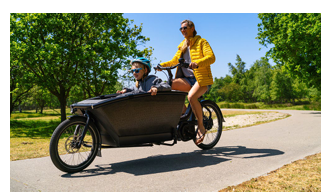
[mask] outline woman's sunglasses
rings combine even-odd
[[[182,27],[178,30],[183,31],[181,30],[185,30],[189,27]]]
[[[128,70],[132,73],[135,73],[133,72],[138,73],[141,72],[139,71],[143,69],[141,68],[136,68],[138,69],[134,69]]]

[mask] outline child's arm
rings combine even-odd
[[[159,78],[157,78],[153,81],[151,89],[147,92],[151,92],[151,95],[156,95],[157,91],[171,91],[171,89],[170,85],[165,82],[164,82]]]
[[[131,92],[135,90],[134,88],[123,88],[123,90],[119,91],[119,90],[115,93],[125,94],[123,93]]]

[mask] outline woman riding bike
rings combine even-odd
[[[172,90],[178,90],[188,92],[188,99],[191,105],[193,111],[198,121],[198,129],[196,139],[196,143],[197,145],[203,142],[206,132],[206,130],[203,124],[203,116],[201,104],[198,100],[204,93],[208,91],[213,83],[213,78],[211,72],[210,65],[215,62],[215,56],[208,42],[200,36],[197,33],[193,22],[189,20],[185,20],[181,22],[181,26],[180,30],[185,39],[179,44],[178,49],[175,55],[171,61],[166,62],[159,64],[164,67],[168,66],[172,66],[178,63],[178,58],[184,58],[186,63],[189,63],[190,70],[186,68],[178,68],[176,72],[176,78],[172,82]]]

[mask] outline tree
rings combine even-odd
[[[50,102],[52,94],[46,89],[43,88],[39,86],[35,86],[32,90],[32,96],[31,94],[32,100],[35,106],[36,112],[37,112],[39,108],[42,115],[44,107]]]
[[[30,82],[33,76],[32,74],[22,69],[22,65],[20,63],[20,58],[21,54],[18,49],[18,45],[14,41],[10,46],[10,116],[15,107],[21,105],[22,101],[26,98],[29,92],[33,87],[33,83]]]
[[[292,90],[294,99],[300,99],[304,98],[308,96],[308,89],[305,83],[303,82],[299,79],[296,79],[292,81]]]
[[[283,72],[280,68],[276,67],[273,72],[272,80],[270,86],[270,94],[271,100],[275,101],[284,102],[284,100],[288,101],[292,99],[293,99],[294,102],[293,88],[292,85],[292,80],[288,75],[287,73]]]
[[[246,73],[245,65],[246,63],[242,61],[241,57],[238,55],[237,54],[235,66],[230,63],[228,63],[228,65],[233,76],[233,82],[239,84],[240,84],[241,81],[244,76],[245,71]]]
[[[309,85],[321,89],[321,13],[262,13],[257,16],[262,20],[262,23],[258,24],[258,35],[256,38],[260,40],[260,44],[266,46],[272,44],[274,45],[266,54],[266,56],[270,56],[276,63],[282,66],[284,70],[294,78],[298,77]]]
[[[253,94],[254,98],[255,96],[258,101],[263,101],[266,103],[270,102],[271,101],[270,94],[270,86],[272,74],[272,70],[271,66],[266,58],[262,57],[261,60],[257,60],[251,68],[253,68],[255,73],[254,74],[254,84],[255,88]]]
[[[225,84],[226,86],[226,80],[229,84],[230,83],[232,78],[228,75],[227,74],[225,78],[222,77],[218,79],[215,76],[214,81],[208,94],[205,94],[206,99],[212,100],[213,101],[218,102],[223,100],[222,96],[218,93],[219,89],[221,89]],[[230,81],[229,82],[227,81],[230,77]]]
[[[240,83],[241,89],[243,93],[243,98],[244,102],[255,102],[256,100],[257,99],[253,97],[253,95],[255,88],[255,78],[254,80],[255,74],[256,73],[254,69],[255,68],[251,68],[245,72],[243,78],[242,78]]]
[[[218,92],[223,96],[226,101],[233,102],[237,102],[242,99],[243,94],[240,88],[240,85],[232,82],[222,87]]]
[[[46,14],[42,13],[36,14],[15,14],[10,14],[10,38],[11,44],[17,45],[17,50],[20,54],[19,63],[21,66],[21,70],[34,73],[34,77],[31,81],[42,87],[47,88],[51,93],[57,97],[60,103],[62,122],[66,117],[66,102],[72,87],[76,85],[81,85],[83,89],[89,91],[89,96],[101,94],[106,87],[114,87],[118,78],[117,70],[121,68],[123,64],[128,64],[130,57],[143,56],[150,56],[152,53],[152,48],[146,48],[142,50],[138,50],[138,46],[144,43],[150,39],[141,35],[142,28],[135,25],[131,28],[132,21],[122,17],[122,14],[86,14],[80,13]]]

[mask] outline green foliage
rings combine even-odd
[[[247,109],[277,109],[281,110],[285,109],[290,110],[316,110],[321,111],[321,103],[319,102],[297,101],[294,103],[279,103],[267,104],[263,102],[248,103],[236,102],[221,102],[217,103],[220,108],[228,108]]]
[[[207,95],[206,93],[206,98],[216,102],[223,101],[225,100],[224,95],[225,94],[219,93],[219,90],[226,85],[232,82],[232,77],[228,75],[227,74],[224,78],[222,77],[218,79],[219,78],[215,78],[212,86],[209,93]]]
[[[34,84],[30,82],[33,76],[30,72],[23,70],[20,62],[21,58],[21,56],[19,53],[19,48],[17,44],[13,43],[14,44],[10,44],[10,114],[12,113],[13,109],[21,104],[28,95],[30,90],[32,89]]]
[[[233,82],[237,84],[240,84],[241,81],[244,76],[245,71],[246,73],[245,65],[246,63],[242,61],[242,60],[239,55],[237,55],[236,60],[235,66],[230,63],[228,63],[228,65],[233,76]]]
[[[150,39],[141,35],[142,30],[142,26],[137,26],[129,27],[134,22],[122,17],[122,14],[100,14],[66,13],[59,14],[49,13],[36,13],[26,14],[14,13],[10,15],[10,37],[11,53],[17,53],[11,59],[11,64],[18,65],[18,69],[25,74],[31,74],[34,76],[28,81],[48,89],[51,93],[57,97],[61,105],[62,119],[65,119],[65,112],[66,100],[74,86],[78,86],[86,93],[88,97],[100,95],[107,89],[113,89],[116,84],[118,77],[118,69],[124,68],[124,64],[129,64],[130,59],[139,56],[149,57],[152,53],[152,47],[139,50],[138,46],[143,44]]]
[[[292,92],[289,92],[293,90],[292,83],[292,81],[290,77],[284,72],[279,68],[276,68],[273,73],[272,81],[270,86],[271,88],[270,96],[273,101],[280,101],[278,102],[288,101],[294,97],[294,96]]]
[[[267,56],[272,57],[277,64],[281,65],[283,69],[293,78],[299,78],[305,82],[309,86],[313,86],[320,90],[321,86],[321,13],[263,13],[258,15],[262,22],[258,26],[259,33],[257,39],[259,39],[261,44],[265,46],[273,44],[273,47],[267,52]]]
[[[255,98],[259,101],[262,101],[267,103],[271,101],[270,94],[270,86],[272,74],[272,70],[271,66],[266,58],[261,58],[261,60],[257,60],[251,68],[253,68],[254,76],[254,83],[253,83],[255,87],[253,94],[253,97],[257,97]]]
[[[240,88],[241,88],[239,84],[235,83],[230,83],[224,86],[220,89],[219,88],[218,93],[222,94],[223,98],[227,101],[238,101],[242,99],[242,96],[243,94]]]
[[[120,14],[82,14],[78,13],[70,14],[26,14],[12,13],[10,19],[10,112],[17,106],[40,109],[44,106],[51,107],[61,106],[62,119],[66,118],[66,106],[84,99],[99,95],[113,93],[122,88],[122,83],[116,80],[130,79],[125,75],[119,78],[118,69],[125,70],[130,67],[130,59],[138,56],[151,57],[153,49],[151,47],[139,49],[150,39],[142,35],[142,25],[138,26]],[[261,58],[254,62],[249,69],[245,69],[245,63],[238,54],[235,63],[228,63],[231,75],[215,79],[210,91],[205,97],[217,102],[227,101],[226,107],[240,108],[248,106],[240,102],[265,102],[265,106],[273,106],[277,103],[288,104],[296,104],[299,100],[304,98],[318,103],[313,105],[306,103],[307,108],[319,108],[321,103],[321,14],[258,14],[262,22],[259,26],[258,38],[263,46],[274,45],[265,56],[271,56],[278,65],[273,67],[269,64],[267,58]],[[254,108],[259,106],[251,103],[248,108]]]
[[[233,76],[226,75],[226,77],[216,78],[215,79],[210,91],[206,96],[206,98],[217,102],[227,101],[227,104],[222,104],[222,108],[244,108],[249,105],[243,105],[239,102],[264,102],[265,104],[288,103],[296,104],[300,99],[309,99],[312,101],[316,101],[320,102],[320,90],[313,87],[309,88],[307,86],[300,78],[293,78],[286,72],[282,70],[280,66],[276,66],[272,67],[269,63],[267,59],[263,57],[259,60],[255,61],[253,65],[247,70],[245,71],[241,57],[237,54],[236,63],[234,64],[240,64],[234,66],[229,63],[230,70]],[[318,110],[320,106],[319,104],[311,106]],[[250,108],[258,108],[257,105],[247,107]],[[288,107],[284,105],[280,105],[283,107]],[[230,102],[237,102],[231,104]],[[278,106],[274,108],[280,107]]]

